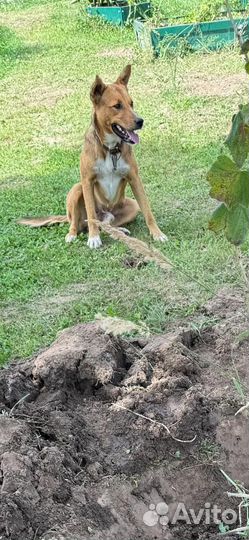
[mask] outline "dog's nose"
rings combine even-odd
[[[136,121],[136,129],[141,129],[143,126],[144,120],[141,118],[137,118]]]

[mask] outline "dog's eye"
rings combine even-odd
[[[114,105],[114,108],[117,110],[121,110],[123,107],[121,103],[118,103]]]

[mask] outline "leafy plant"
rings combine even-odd
[[[204,0],[200,5],[198,9],[192,15],[192,21],[197,21],[195,22],[214,20],[226,14],[226,11],[223,0]],[[242,7],[241,0],[232,0],[231,3],[231,9],[235,11],[239,11]]]
[[[190,0],[183,2],[179,0],[179,2],[170,0],[154,0],[153,5],[153,21],[156,23],[165,21],[169,24],[192,23],[211,21],[219,18],[223,18],[227,16],[225,2],[224,0]],[[245,6],[244,5],[243,0],[231,0],[230,4],[232,12],[236,14],[243,11]]]
[[[109,7],[116,6],[133,5],[139,2],[139,0],[84,0],[84,4],[89,5],[96,7]]]
[[[210,196],[222,203],[215,210],[209,222],[209,228],[216,233],[223,231],[229,241],[236,245],[243,243],[248,235],[249,228],[249,138],[249,103],[239,106],[239,111],[233,116],[231,129],[225,143],[230,153],[230,157],[224,153],[219,156],[208,173],[207,179],[211,187]],[[244,41],[236,28],[236,32],[240,41],[241,51],[245,56],[246,63],[245,66],[247,73],[249,64],[248,56],[249,46],[249,40]]]

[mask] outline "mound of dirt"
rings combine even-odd
[[[222,529],[231,519],[228,509],[233,510],[231,529],[235,528],[238,499],[228,499],[229,485],[221,472],[221,468],[232,478],[249,486],[248,454],[249,442],[249,424],[245,412],[234,416],[243,403],[238,389],[240,376],[245,393],[249,389],[248,342],[246,309],[239,293],[222,293],[203,309],[201,328],[193,330],[187,325],[164,335],[142,340],[127,340],[105,334],[96,323],[78,325],[63,332],[52,346],[32,360],[8,366],[0,371],[0,460],[1,473],[0,540],[139,540],[159,539],[172,540],[215,540],[219,537],[219,519]],[[209,518],[216,504],[220,519]]]

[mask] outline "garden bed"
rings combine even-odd
[[[138,17],[145,17],[149,16],[151,7],[149,2],[142,2],[137,4],[131,5],[126,4],[117,6],[90,6],[86,8],[87,13],[91,16],[96,16],[100,17],[106,21],[113,24],[118,25],[123,25],[132,20]]]
[[[164,26],[152,26],[149,21],[138,19],[134,21],[134,28],[137,39],[142,48],[152,48],[155,54],[160,54],[168,48],[184,47],[194,51],[202,49],[211,50],[218,50],[227,45],[232,45],[237,40],[231,20],[225,19],[206,22],[187,24],[177,24],[173,25],[167,24]],[[249,37],[249,17],[241,19],[235,19],[235,23],[243,30],[245,37]]]

